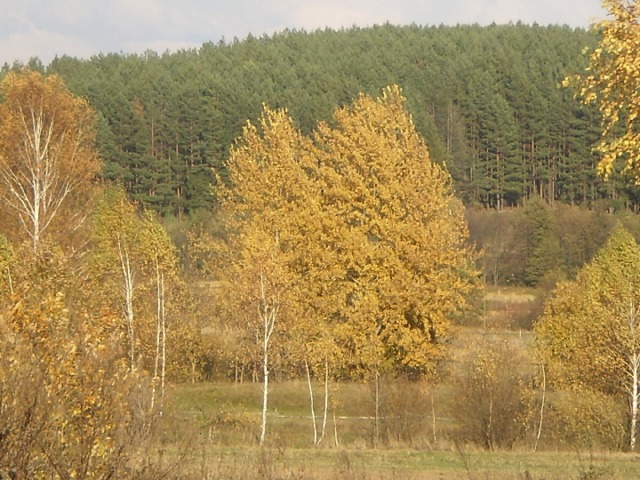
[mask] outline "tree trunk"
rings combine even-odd
[[[321,435],[318,444],[322,441],[325,436],[326,430],[328,411],[329,390],[328,385],[329,377],[328,364],[328,360],[325,360],[325,368],[324,391],[324,406],[322,428]]]
[[[541,364],[542,378],[542,389],[543,387],[541,403],[539,423],[537,432],[536,439],[534,446],[534,452],[537,451],[538,444],[541,437],[543,423],[545,403],[546,399],[546,373],[544,364],[545,363]]]
[[[164,278],[164,274],[160,273],[160,286],[161,298],[160,302],[161,308],[160,324],[161,328],[161,358],[160,381],[160,416],[163,412],[165,391],[166,367],[166,343],[167,338],[166,329],[166,320],[165,297]]]
[[[259,313],[261,317],[263,332],[262,347],[263,359],[263,395],[262,416],[260,442],[261,447],[265,442],[266,432],[269,383],[269,352],[270,340],[274,330],[279,306],[277,300],[274,300],[271,305],[267,300],[264,276],[261,271],[259,278],[260,296],[260,304]]]
[[[156,391],[158,383],[159,377],[160,348],[161,340],[161,304],[160,281],[160,273],[157,258],[156,261],[156,301],[157,305],[156,320],[156,333],[155,346],[154,369],[152,380],[152,386],[150,410],[153,411],[155,404]]]
[[[313,428],[313,445],[318,445],[318,435],[317,428],[315,411],[314,402],[314,398],[312,385],[310,371],[307,360],[304,360],[308,385],[310,402],[312,424]]]
[[[379,442],[380,432],[380,418],[379,414],[380,406],[380,395],[379,372],[376,366],[375,375],[375,416],[374,420],[375,440],[374,438],[375,443],[374,447],[377,447]]]
[[[632,357],[632,378],[631,401],[630,435],[630,443],[629,447],[632,452],[636,450],[637,434],[637,427],[639,396],[640,395],[639,388],[640,360],[640,356],[635,351]]]
[[[159,414],[162,415],[163,410],[165,387],[166,353],[166,323],[165,302],[164,275],[156,258],[157,315],[156,330],[156,349],[154,363],[154,372],[152,382],[151,409],[152,411],[155,405],[156,389],[159,382],[160,386],[160,397]]]
[[[266,434],[267,413],[268,403],[269,379],[268,347],[268,343],[266,337],[265,337],[263,345],[263,391],[262,414],[261,426],[260,445],[263,445],[265,440]]]
[[[124,307],[124,311],[127,324],[127,329],[129,344],[129,353],[130,369],[132,372],[135,368],[135,342],[134,321],[133,298],[133,292],[134,276],[131,268],[130,257],[127,247],[123,245],[119,237],[117,243],[119,256],[123,278]]]
[[[436,416],[434,398],[434,390],[432,387],[430,396],[431,398],[431,403],[432,425],[432,434],[434,445],[434,449],[437,444],[437,437],[436,420]]]
[[[637,348],[638,342],[638,317],[639,313],[635,301],[631,298],[627,318],[629,329],[629,342],[630,348],[627,356],[628,360],[628,372],[631,378],[631,384],[628,390],[630,397],[630,434],[629,447],[630,451],[635,451],[637,440],[637,426],[640,390],[639,385],[640,377],[640,353]]]

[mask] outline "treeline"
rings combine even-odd
[[[533,199],[522,208],[498,210],[479,208],[468,208],[466,212],[472,241],[481,253],[479,266],[483,274],[485,283],[490,286],[522,285],[552,288],[558,280],[572,279],[578,270],[593,258],[596,253],[605,243],[617,222],[626,227],[636,239],[640,241],[640,218],[634,213],[627,210],[613,211],[600,208],[589,209],[563,204],[550,205],[539,199]]]
[[[341,30],[287,31],[275,35],[203,44],[201,48],[162,54],[148,52],[143,55],[103,54],[84,61],[64,56],[43,67],[36,59],[29,66],[59,74],[74,93],[86,97],[99,114],[99,150],[105,162],[103,177],[124,183],[129,194],[163,214],[181,215],[211,205],[210,184],[214,182],[214,171],[226,179],[226,158],[246,119],[257,119],[264,104],[287,108],[303,132],[309,133],[318,120],[329,120],[334,107],[350,103],[361,92],[376,96],[385,85],[396,84],[402,86],[419,133],[426,139],[433,159],[448,166],[457,191],[467,205],[479,205],[499,209],[522,204],[535,195],[550,203],[559,202],[591,206],[598,202],[636,208],[638,190],[619,179],[605,184],[595,174],[592,146],[599,138],[598,112],[580,106],[570,91],[559,87],[564,76],[582,70],[587,62],[581,53],[585,46],[596,44],[595,34],[563,26],[513,25],[430,27],[389,25]]]

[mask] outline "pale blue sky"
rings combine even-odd
[[[248,33],[259,36],[287,29],[304,29],[308,31],[326,27],[338,28],[356,25],[364,27],[385,22],[400,25],[411,24],[426,25],[478,23],[482,25],[522,21],[528,24],[535,22],[542,25],[561,24],[585,28],[605,15],[599,0],[326,0],[320,1],[300,0],[0,0],[0,63],[18,61],[26,62],[31,56],[38,56],[46,65],[56,55],[67,55],[84,58],[100,53],[141,53],[149,49],[160,53],[199,46],[204,42],[245,38]]]

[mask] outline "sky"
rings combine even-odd
[[[101,53],[143,53],[149,50],[159,53],[199,47],[204,43],[245,38],[249,34],[256,36],[269,35],[287,29],[312,31],[319,28],[365,27],[388,22],[395,25],[449,25],[477,23],[483,25],[522,21],[526,24],[537,23],[541,25],[555,24],[586,28],[606,15],[599,0],[221,0],[0,0],[0,65],[17,61],[24,63],[37,56],[46,66],[55,56],[65,55],[85,59]]]

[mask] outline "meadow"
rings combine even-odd
[[[258,447],[261,390],[259,384],[212,384],[175,386],[172,393],[174,422],[165,426],[165,448],[173,454],[167,456],[168,464],[178,459],[188,478],[219,479],[443,479],[548,479],[637,479],[640,471],[640,458],[636,454],[578,449],[543,449],[533,452],[533,435],[509,451],[487,451],[477,447],[456,442],[451,435],[455,426],[442,417],[436,417],[437,432],[431,431],[431,411],[411,412],[412,427],[423,432],[407,442],[387,437],[377,446],[373,439],[373,418],[360,413],[372,402],[370,386],[363,384],[341,384],[336,392],[341,406],[335,419],[331,416],[328,436],[317,446],[312,446],[312,429],[305,383],[298,380],[274,384],[267,445]],[[446,402],[446,388],[436,394],[438,402]]]
[[[452,415],[454,386],[445,381],[430,385],[383,377],[381,384],[379,425],[375,426],[373,385],[369,382],[335,382],[330,385],[326,423],[323,429],[323,385],[313,382],[316,424],[321,441],[315,447],[308,384],[303,380],[274,381],[270,390],[267,440],[264,447],[258,447],[260,423],[262,387],[260,383],[209,382],[174,385],[170,393],[171,402],[163,426],[163,450],[167,466],[176,461],[189,478],[218,479],[402,479],[581,479],[636,479],[640,471],[640,456],[596,447],[560,444],[544,432],[538,443],[534,426],[510,449],[487,450],[468,442],[460,441],[459,428]],[[527,355],[532,336],[529,327],[539,305],[537,292],[517,289],[490,291],[485,298],[482,324],[462,326],[453,345],[452,369],[459,368],[477,345],[487,341],[505,342]]]

